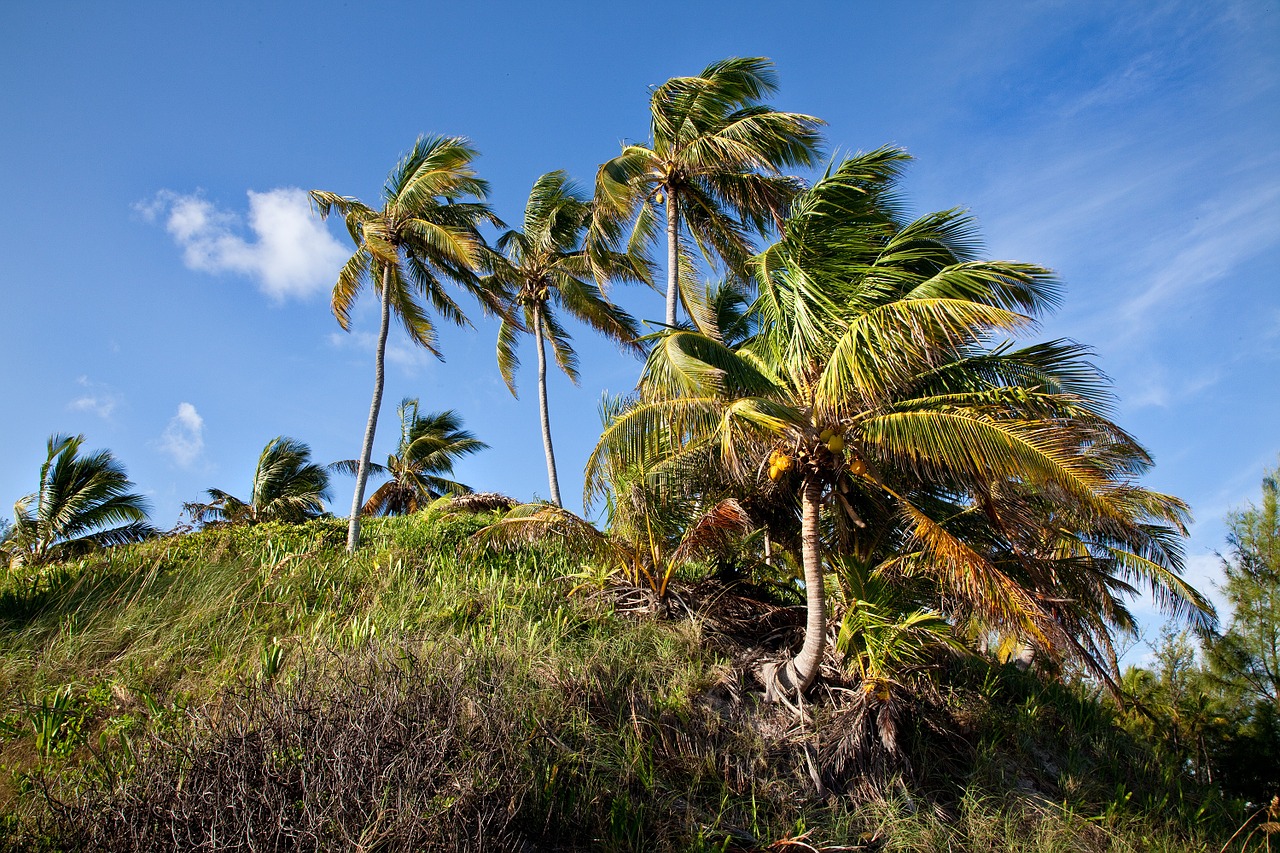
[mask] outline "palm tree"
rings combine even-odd
[[[455,462],[462,457],[487,448],[486,444],[461,427],[461,416],[453,410],[418,414],[418,399],[404,398],[398,408],[401,424],[401,437],[396,451],[389,455],[385,466],[369,463],[369,473],[391,477],[371,495],[360,511],[362,515],[403,515],[417,512],[432,501],[447,494],[470,493],[470,487],[451,479]],[[344,460],[330,464],[332,470],[351,475],[359,474],[358,460]]]
[[[534,184],[527,203],[522,230],[510,229],[497,240],[498,253],[486,259],[492,271],[483,281],[510,292],[514,310],[523,315],[523,327],[504,319],[499,329],[497,354],[500,371],[511,393],[516,396],[515,371],[519,363],[516,347],[521,330],[532,330],[538,359],[538,387],[542,434],[552,500],[556,506],[562,506],[551,434],[547,395],[545,341],[549,341],[557,364],[576,384],[578,359],[568,334],[554,311],[558,308],[602,334],[638,352],[636,323],[627,313],[610,302],[597,284],[611,278],[644,282],[649,276],[645,260],[616,252],[608,245],[587,246],[584,241],[592,213],[592,204],[562,170],[544,174]]]
[[[682,271],[687,275],[691,260],[681,243],[682,227],[709,260],[714,254],[735,273],[745,275],[745,262],[751,254],[750,231],[764,232],[781,221],[801,183],[780,173],[783,168],[812,165],[818,152],[820,119],[807,115],[776,111],[760,102],[778,89],[773,64],[763,57],[729,58],[708,65],[699,76],[671,78],[650,96],[651,128],[649,144],[624,144],[621,154],[599,167],[595,193],[604,220],[633,222],[631,244],[635,248],[658,240],[660,207],[665,205],[667,262],[666,325],[675,326]]]
[[[20,499],[14,506],[14,521],[0,541],[0,556],[5,557],[9,566],[38,565],[75,556],[99,547],[138,541],[156,533],[147,522],[148,504],[143,497],[130,491],[133,485],[122,466],[107,449],[80,457],[84,436],[53,435],[48,439],[46,460],[41,467],[38,491]]]
[[[324,502],[329,499],[329,478],[324,468],[311,462],[311,450],[307,444],[286,436],[279,436],[269,441],[260,455],[254,475],[249,500],[244,501],[220,489],[208,489],[209,503],[184,503],[184,508],[196,523],[228,523],[249,525],[272,521],[297,523],[325,515]]]
[[[954,210],[903,222],[892,205],[893,183],[907,155],[893,148],[845,160],[795,201],[778,241],[752,261],[759,295],[751,308],[753,335],[734,347],[695,331],[662,332],[647,361],[637,401],[607,428],[589,462],[587,499],[600,492],[610,455],[643,460],[651,467],[673,466],[712,447],[724,477],[799,497],[799,539],[807,604],[805,638],[801,652],[765,676],[771,693],[805,690],[815,678],[826,648],[827,624],[822,517],[850,528],[842,547],[862,563],[903,581],[926,578],[985,624],[1029,636],[1053,653],[1088,655],[1071,631],[1081,627],[1054,609],[1056,571],[1093,572],[1113,594],[1111,570],[1141,579],[1188,610],[1202,611],[1206,603],[1179,579],[1180,554],[1160,543],[1181,525],[1183,506],[1131,483],[1142,467],[1141,448],[1105,417],[1100,378],[1075,344],[1056,342],[1018,349],[988,344],[993,337],[1018,332],[1057,297],[1049,271],[1023,263],[976,260],[973,224]],[[1101,530],[1106,560],[1042,560],[1009,533],[1041,519],[1014,498],[1027,488],[1056,496],[1059,506],[1090,519],[1080,538]],[[1088,603],[1105,609],[1115,602],[1095,595]],[[996,559],[994,541],[1014,560]]]
[[[309,195],[324,219],[335,209],[344,219],[356,250],[340,272],[332,294],[332,308],[342,328],[349,331],[352,306],[367,281],[375,287],[382,311],[375,355],[375,387],[361,452],[348,530],[347,550],[353,553],[359,543],[360,516],[384,385],[384,358],[391,311],[397,315],[411,339],[439,357],[434,326],[428,316],[428,305],[444,318],[463,325],[469,321],[444,287],[450,280],[477,297],[487,310],[500,310],[497,296],[479,283],[475,270],[483,242],[476,229],[481,222],[499,223],[484,203],[460,201],[467,197],[483,200],[488,184],[476,176],[471,164],[478,152],[462,137],[422,137],[393,169],[384,188],[382,209],[374,209],[354,198],[316,190]]]

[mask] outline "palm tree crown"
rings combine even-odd
[[[417,399],[404,398],[398,408],[401,424],[401,435],[396,451],[389,455],[385,466],[370,463],[371,473],[391,477],[371,495],[360,511],[365,515],[403,515],[417,512],[433,500],[448,494],[470,493],[470,487],[452,479],[454,464],[463,457],[487,448],[486,444],[462,428],[462,417],[454,410],[419,414]],[[331,464],[331,470],[353,475],[358,472],[358,460],[344,460]]]
[[[763,57],[725,59],[708,65],[699,76],[673,78],[655,90],[650,100],[651,130],[649,145],[626,144],[620,155],[600,166],[595,189],[603,220],[633,222],[632,247],[647,246],[659,236],[659,209],[665,205],[668,272],[666,324],[673,327],[681,281],[692,275],[691,258],[681,244],[681,231],[688,233],[707,259],[718,258],[732,271],[742,276],[751,251],[751,231],[762,232],[780,223],[801,182],[780,172],[785,168],[812,165],[818,152],[820,119],[802,114],[776,111],[760,102],[778,89],[773,64]]]
[[[500,296],[479,281],[475,271],[483,243],[476,228],[483,222],[500,224],[483,200],[488,186],[471,168],[477,153],[465,138],[436,136],[420,138],[391,173],[384,188],[382,209],[375,209],[354,198],[317,190],[309,193],[323,218],[336,211],[343,216],[356,250],[340,271],[332,296],[332,308],[342,328],[350,329],[350,312],[361,289],[368,281],[376,288],[381,306],[381,323],[375,354],[375,388],[362,446],[348,530],[348,550],[354,551],[359,542],[359,520],[384,385],[384,361],[390,314],[394,311],[412,340],[438,356],[436,333],[427,309],[457,324],[467,324],[467,318],[444,285],[451,281],[479,299],[485,310],[502,311]]]
[[[326,514],[324,502],[329,499],[329,478],[324,468],[311,462],[311,450],[307,444],[286,436],[278,436],[267,443],[260,455],[255,471],[249,501],[244,501],[220,489],[206,490],[211,502],[186,504],[185,508],[197,523],[217,522],[251,524],[272,521],[297,523]]]
[[[109,451],[103,450],[80,456],[84,436],[53,435],[48,440],[46,461],[41,465],[39,489],[15,502],[13,523],[0,543],[0,553],[11,566],[41,564],[77,555],[101,546],[137,541],[156,532],[147,522],[148,505],[143,497],[130,491],[134,485],[128,478],[124,468]]]
[[[1213,618],[1208,603],[1181,580],[1177,533],[1185,530],[1186,505],[1132,482],[1151,462],[1135,441],[1106,418],[1105,385],[1078,345],[1059,341],[1016,349],[990,341],[1022,330],[1058,297],[1051,274],[1031,264],[976,259],[976,235],[968,218],[952,210],[906,222],[897,212],[892,187],[906,155],[892,148],[845,160],[796,200],[776,242],[752,261],[759,294],[751,308],[753,333],[736,346],[697,332],[669,331],[659,336],[641,379],[639,398],[607,428],[589,464],[588,497],[599,490],[611,455],[668,468],[709,450],[727,480],[798,499],[799,541],[809,611],[803,650],[772,675],[771,688],[805,689],[817,674],[827,636],[824,559],[835,550],[906,585],[932,587],[952,618],[1023,638],[1053,657],[1075,656],[1106,676],[1107,628],[1129,622],[1120,596],[1134,579],[1145,582],[1176,611],[1202,621]]]
[[[578,380],[578,357],[555,311],[559,309],[604,335],[639,352],[635,339],[638,333],[634,319],[607,299],[598,284],[609,279],[644,281],[649,277],[646,260],[615,251],[611,244],[584,243],[592,213],[591,201],[561,170],[542,175],[533,186],[525,211],[522,229],[510,229],[497,240],[498,253],[485,260],[492,272],[484,280],[507,292],[524,326],[504,318],[499,329],[497,354],[500,371],[512,395],[516,394],[515,371],[518,366],[517,341],[520,331],[531,331],[535,339],[538,362],[538,384],[543,435],[552,500],[561,505],[547,405],[545,341],[549,341],[556,362],[575,384]]]

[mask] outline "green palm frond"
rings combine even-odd
[[[76,555],[99,546],[137,541],[155,534],[155,530],[147,523],[148,503],[143,497],[130,491],[134,485],[128,478],[124,468],[108,450],[81,455],[85,436],[57,435],[50,436],[46,448],[46,457],[40,468],[38,490],[14,503],[14,527],[8,532],[4,550],[10,565],[38,565]]]
[[[433,501],[447,494],[463,494],[471,491],[470,487],[452,478],[454,466],[463,458],[489,447],[464,427],[461,416],[457,411],[421,412],[418,399],[406,397],[399,403],[400,437],[395,451],[388,456],[386,465],[368,464],[370,472],[389,478],[363,504],[362,515],[404,515],[424,509]],[[360,464],[354,459],[330,464],[329,470],[355,476]]]

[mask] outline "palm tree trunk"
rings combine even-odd
[[[679,239],[679,213],[675,189],[668,186],[666,212],[667,216],[668,272],[666,311],[666,324],[673,327],[676,323],[679,287],[678,283]]]
[[[560,495],[550,428],[546,378],[546,362],[541,309],[536,307],[533,312],[534,330],[538,361],[538,384],[542,435],[547,464],[551,496],[554,503],[557,507],[563,506]]]
[[[360,526],[360,515],[368,476],[372,449],[384,387],[384,357],[389,328],[389,267],[384,267],[382,276],[381,303],[381,325],[375,353],[375,388],[359,461],[356,483],[348,529],[347,551],[353,554],[359,544]]]
[[[825,652],[827,627],[826,622],[825,591],[820,548],[819,514],[821,495],[821,482],[814,474],[806,472],[802,489],[802,559],[804,571],[807,608],[806,628],[802,649],[792,660],[772,673],[774,681],[768,685],[769,696],[790,695],[807,690],[816,678]]]

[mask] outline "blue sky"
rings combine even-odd
[[[648,87],[731,54],[771,56],[782,80],[775,106],[824,117],[832,152],[899,144],[916,155],[905,188],[916,212],[966,206],[977,216],[991,256],[1042,263],[1059,271],[1066,301],[1040,332],[1092,344],[1119,397],[1119,420],[1154,452],[1158,465],[1146,483],[1190,500],[1198,520],[1188,547],[1190,576],[1208,587],[1223,540],[1223,513],[1258,494],[1260,477],[1280,452],[1280,290],[1280,10],[1266,2],[646,4],[642,16],[605,3],[10,3],[0,9],[0,279],[4,309],[0,338],[0,518],[31,489],[50,432],[85,432],[90,447],[111,447],[153,502],[158,525],[174,524],[181,504],[213,486],[244,495],[260,448],[278,433],[308,441],[321,462],[357,456],[371,388],[375,305],[366,298],[351,334],[342,334],[328,309],[327,292],[349,247],[343,235],[306,215],[299,192],[316,187],[375,201],[386,173],[420,133],[461,134],[475,141],[498,215],[515,222],[536,176],[562,167],[586,183],[623,138],[646,138]],[[392,447],[396,401],[416,395],[426,408],[454,407],[492,448],[460,466],[462,481],[525,498],[547,494],[529,352],[517,402],[501,384],[494,361],[495,326],[474,312],[476,330],[445,331],[441,364],[393,336],[376,459]],[[630,389],[640,365],[581,331],[582,387],[556,376],[549,391],[564,494],[573,506],[597,429],[600,392]],[[661,317],[658,295],[630,288],[614,295],[638,317]],[[335,508],[344,513],[353,481],[336,479]]]

